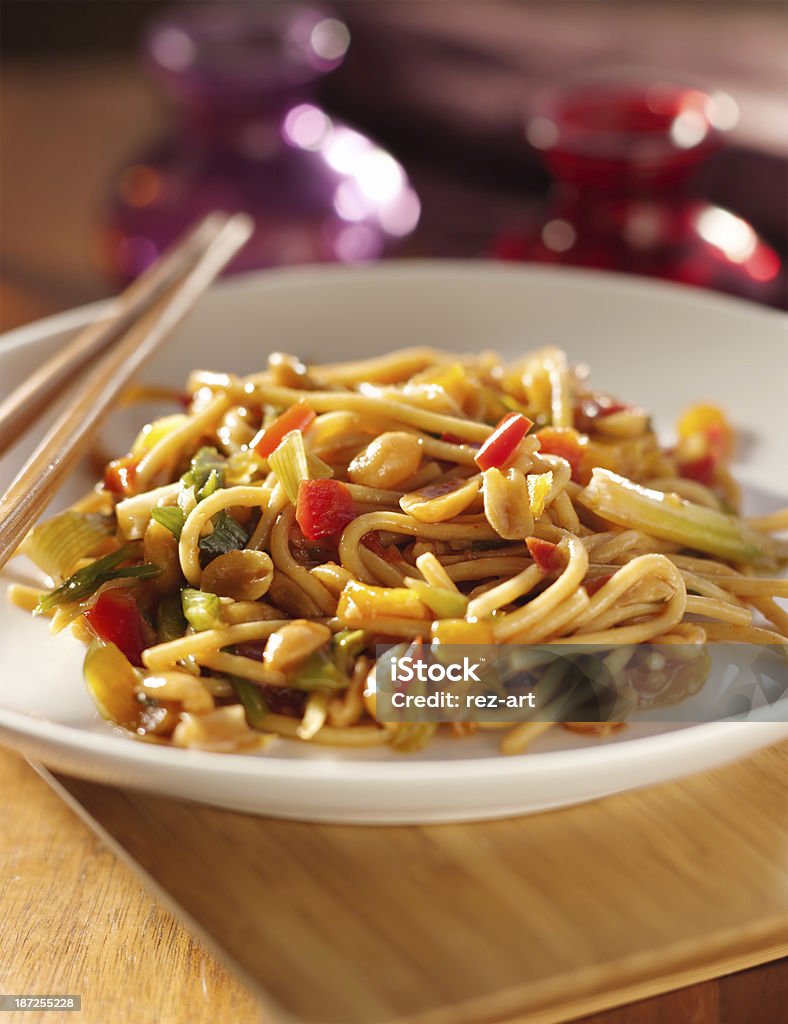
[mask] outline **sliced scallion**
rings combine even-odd
[[[340,670],[325,650],[319,650],[313,654],[301,664],[289,683],[293,688],[310,691],[323,689],[328,690],[342,690],[347,688],[349,684],[348,675]]]
[[[224,473],[226,468],[227,460],[215,447],[203,446],[197,452],[191,460],[190,469],[182,476],[181,480],[186,487],[193,487],[197,495],[205,487],[212,475],[216,474],[215,486],[223,486]]]
[[[364,630],[354,630],[347,629],[334,634],[332,644],[334,659],[341,672],[349,675],[353,661],[363,651],[366,644],[366,634]]]
[[[590,482],[578,497],[585,506],[616,525],[639,530],[652,536],[680,544],[684,547],[738,563],[747,563],[767,568],[774,567],[774,557],[770,539],[751,528],[739,518],[683,499],[676,495],[646,488],[602,468],[594,468]]]
[[[201,501],[213,494],[218,488],[222,486],[223,475],[216,470],[212,469],[205,483],[196,493],[196,501]]]
[[[181,592],[182,611],[188,623],[198,632],[218,627],[222,624],[220,614],[221,603],[219,597],[214,594],[190,588],[184,588]]]
[[[134,545],[127,545],[79,570],[58,587],[40,598],[35,613],[42,614],[61,604],[74,602],[89,597],[104,583],[110,580],[121,578],[149,579],[161,574],[160,566],[150,563],[134,566],[120,566],[120,563],[132,557],[135,551]]]
[[[157,612],[157,627],[158,641],[162,643],[181,638],[185,633],[188,624],[183,612],[181,595],[176,593],[162,596],[160,600]]]
[[[292,430],[286,435],[278,446],[270,455],[268,460],[270,467],[275,473],[290,501],[293,505],[297,504],[299,485],[302,480],[310,479],[309,472],[309,466],[301,430]]]
[[[221,510],[212,519],[213,531],[200,539],[199,548],[203,567],[218,556],[244,547],[249,538],[248,532],[225,510]]]
[[[171,532],[176,539],[179,539],[185,522],[186,516],[185,512],[181,508],[177,506],[156,506],[151,511],[151,518]]]
[[[439,618],[464,618],[467,609],[468,598],[462,594],[447,588],[433,586],[423,581],[407,577],[404,582],[408,589],[414,591],[421,601],[425,605]]]
[[[245,711],[247,720],[250,727],[260,730],[264,728],[265,720],[269,713],[269,709],[259,687],[252,682],[235,676],[229,676],[229,680]]]
[[[54,580],[62,579],[70,568],[81,558],[93,554],[114,530],[112,517],[91,513],[81,513],[74,510],[67,510],[35,525],[26,536],[19,550],[28,557],[45,573]]]

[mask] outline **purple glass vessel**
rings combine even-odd
[[[350,40],[346,26],[324,8],[294,4],[255,4],[224,2],[177,7],[152,24],[143,43],[146,67],[173,100],[177,114],[172,134],[122,173],[114,188],[108,243],[111,264],[122,278],[136,277],[175,238],[203,214],[213,209],[248,212],[255,219],[256,233],[233,264],[233,270],[320,261],[367,262],[387,253],[416,228],[421,204],[400,164],[375,142],[325,113],[314,97],[318,80],[342,62]]]

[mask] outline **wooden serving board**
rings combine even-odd
[[[58,776],[49,778],[70,803],[122,853],[260,994],[266,1024],[405,1024],[551,1024],[788,955],[788,743],[783,743],[738,764],[681,781],[551,813],[486,823],[416,827],[328,826],[258,818]]]

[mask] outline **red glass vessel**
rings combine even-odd
[[[500,258],[568,264],[642,274],[724,291],[758,301],[778,304],[782,294],[783,270],[779,256],[744,219],[693,194],[691,181],[698,166],[720,148],[724,133],[736,123],[738,111],[731,97],[675,82],[622,77],[577,82],[555,94],[527,124],[527,136],[555,178],[546,216],[530,230],[509,233],[498,238],[493,249]]]

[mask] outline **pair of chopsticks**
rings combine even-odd
[[[108,414],[126,385],[197,303],[204,292],[250,237],[253,225],[248,215],[210,214],[157,261],[112,304],[108,313],[93,323],[47,361],[0,403],[0,453],[12,445],[79,371],[91,363],[70,402],[37,447],[0,500],[0,568],[7,562],[25,535],[49,503],[65,477],[94,442],[96,429]]]

